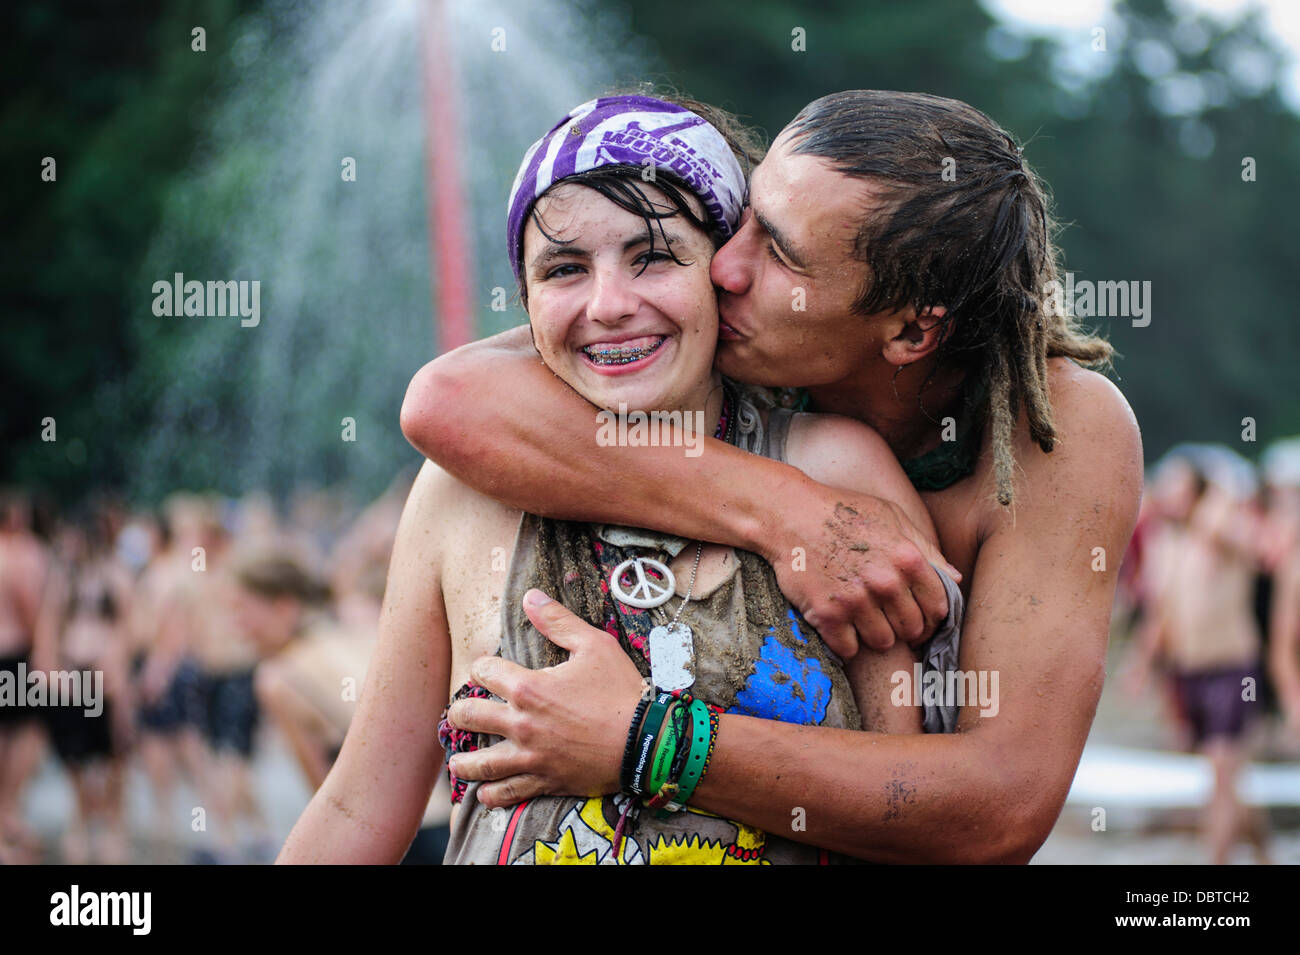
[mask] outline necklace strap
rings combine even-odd
[[[670,626],[677,624],[681,617],[686,605],[690,602],[695,582],[702,553],[703,543],[702,539],[698,543],[690,581],[687,592],[673,619],[670,624]]]

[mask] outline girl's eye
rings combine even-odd
[[[673,261],[672,257],[667,251],[653,250],[645,252],[634,260],[634,264],[647,264],[663,261]]]
[[[557,266],[547,272],[544,277],[546,280],[566,277],[579,271],[581,267],[571,263]]]

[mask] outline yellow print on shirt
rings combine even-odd
[[[554,841],[536,840],[531,850],[519,858],[515,864],[559,865],[647,864],[647,859],[636,840],[625,835],[618,859],[614,854],[615,828],[606,821],[604,798],[589,798],[576,806],[560,821],[558,836]],[[661,836],[648,846],[648,865],[765,865],[770,863],[762,857],[767,837],[763,830],[732,822],[738,831],[733,842],[707,841],[697,834],[671,839]],[[621,796],[614,799],[615,808],[621,810],[627,799]],[[686,809],[695,814],[717,818],[714,814],[692,809]]]

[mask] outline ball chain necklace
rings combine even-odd
[[[680,621],[681,617],[693,594],[704,542],[700,540],[697,544],[696,554],[687,591],[671,622],[654,628],[650,631],[648,645],[653,686],[668,691],[690,688],[695,680],[694,636],[690,626]],[[676,578],[666,563],[650,557],[636,557],[624,561],[617,566],[610,577],[610,593],[621,603],[641,609],[660,607],[670,600],[676,591]],[[736,399],[729,384],[724,384],[724,398],[722,416],[715,436],[731,444],[734,440],[736,417]]]

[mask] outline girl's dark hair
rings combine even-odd
[[[668,245],[664,233],[663,221],[680,216],[710,236],[717,248],[726,240],[706,218],[700,216],[691,207],[690,200],[695,194],[682,179],[669,171],[656,169],[652,185],[669,201],[667,206],[646,194],[643,167],[630,164],[616,164],[600,167],[559,180],[532,204],[529,215],[545,237],[553,241],[562,241],[548,230],[537,209],[537,203],[559,185],[576,184],[594,190],[616,205],[643,218],[654,250],[656,225],[669,255],[679,264],[685,264]],[[606,95],[635,95],[652,96],[691,110],[716,128],[731,148],[747,179],[754,166],[762,159],[765,149],[757,131],[744,125],[737,117],[729,112],[672,91],[656,91],[651,87],[643,86],[614,91]],[[520,281],[520,300],[527,307],[526,282]]]
[[[866,266],[866,277],[854,309],[866,316],[908,307],[945,306],[939,361],[956,363],[968,371],[968,395],[986,395],[982,424],[992,428],[997,500],[1004,506],[1012,502],[1013,435],[1021,403],[1025,406],[1032,438],[1046,453],[1051,451],[1057,436],[1048,390],[1046,359],[1065,356],[1085,365],[1105,365],[1114,351],[1107,341],[1079,329],[1072,318],[1045,304],[1058,274],[1056,235],[1047,188],[1022,159],[1022,147],[985,114],[962,102],[926,94],[858,89],[825,96],[806,106],[791,123],[794,152],[823,158],[844,175],[870,180],[877,198],[856,233],[856,255]]]

